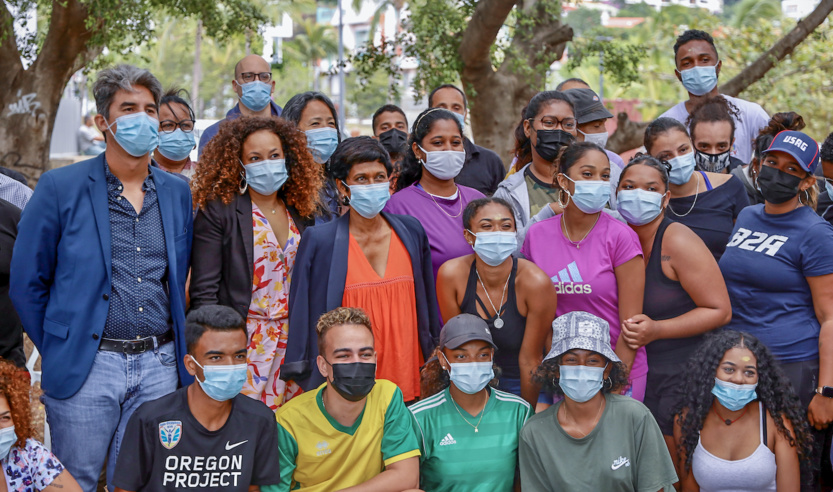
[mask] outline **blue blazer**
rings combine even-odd
[[[12,258],[10,296],[26,330],[42,356],[42,387],[51,398],[64,399],[71,397],[79,390],[87,378],[100,343],[107,315],[111,288],[111,237],[104,153],[94,158],[44,173],[22,215]],[[180,381],[184,386],[194,380],[184,368],[185,284],[189,266],[193,220],[190,189],[184,181],[160,169],[150,167],[156,187],[167,251],[170,310],[173,323]]]
[[[349,233],[349,213],[336,220],[308,228],[302,236],[293,269],[289,300],[289,332],[285,360],[280,369],[280,378],[287,381],[294,380],[306,391],[323,383],[324,379],[318,371],[316,360],[318,353],[316,324],[321,315],[342,305],[348,265]],[[428,360],[436,346],[441,326],[439,319],[429,244],[425,231],[417,219],[409,216],[380,212],[401,239],[408,252],[412,262],[417,313],[418,336],[424,360]]]

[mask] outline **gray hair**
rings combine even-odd
[[[147,88],[151,93],[158,107],[163,90],[161,84],[154,75],[147,70],[126,64],[122,64],[99,72],[97,79],[93,87],[93,93],[96,103],[97,112],[109,120],[109,109],[115,95],[119,90],[134,91],[133,85],[137,85]]]

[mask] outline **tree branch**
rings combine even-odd
[[[14,19],[9,10],[6,1],[0,8],[0,73],[4,73],[4,78],[11,78],[23,68],[16,42],[16,37],[14,31]]]
[[[49,81],[43,80],[47,84],[59,84],[62,90],[69,77],[79,67],[84,67],[79,57],[88,50],[88,43],[93,35],[93,30],[87,28],[86,21],[90,14],[86,5],[77,0],[68,0],[64,2],[53,1],[52,9],[48,31],[42,47],[30,70],[40,75],[42,71],[46,72],[41,79],[48,77],[53,79]],[[95,24],[97,29],[102,27],[101,21],[97,20]]]
[[[745,89],[765,76],[767,72],[788,55],[811,33],[822,23],[833,10],[833,0],[822,0],[812,13],[800,21],[789,33],[779,40],[768,50],[736,76],[718,88],[720,93],[732,96],[736,96]]]
[[[487,70],[491,72],[490,48],[494,43],[498,33],[515,4],[515,0],[480,0],[463,34],[460,46],[458,51],[465,70],[469,70],[481,72]]]

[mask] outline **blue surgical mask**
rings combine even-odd
[[[196,380],[200,386],[209,397],[219,402],[230,400],[240,393],[247,379],[247,364],[221,365],[210,365],[203,367],[192,357],[195,364],[203,370],[204,374],[204,381]]]
[[[350,207],[360,215],[365,218],[370,219],[378,215],[382,210],[390,198],[390,183],[387,182],[363,185],[348,185],[342,182],[351,192],[349,203]]]
[[[427,151],[420,146],[418,147],[425,153],[426,157],[422,164],[429,173],[441,181],[450,180],[457,177],[465,163],[466,151]]]
[[[716,87],[718,79],[716,69],[716,65],[712,66],[699,66],[680,71],[682,82],[687,91],[696,96],[701,96],[707,94]]]
[[[138,112],[121,116],[108,125],[107,129],[111,132],[117,143],[130,155],[136,157],[144,156],[159,146],[159,121],[144,112]],[[116,129],[114,134],[112,127],[115,123]]]
[[[590,142],[595,144],[604,149],[607,143],[609,138],[609,134],[607,131],[600,133],[585,133],[580,130],[577,131],[584,136],[584,142]]]
[[[565,175],[566,179],[572,181],[575,185],[575,189],[573,193],[570,197],[577,207],[583,212],[587,214],[592,214],[600,212],[606,205],[610,198],[611,190],[609,181],[593,180],[585,180],[575,181]]]
[[[696,163],[693,149],[687,154],[681,155],[669,160],[668,161],[671,166],[669,177],[670,182],[676,185],[681,185],[686,183],[690,180],[695,168]]]
[[[465,117],[463,114],[455,113],[457,112],[452,112],[460,124],[460,125],[464,130],[465,128]]]
[[[257,112],[261,111],[269,105],[271,98],[271,84],[264,83],[256,80],[248,83],[240,84],[242,94],[239,101],[245,106],[251,110]]]
[[[256,192],[262,195],[270,195],[279,190],[288,178],[288,172],[286,166],[285,159],[275,159],[244,165],[246,183]]]
[[[183,132],[179,127],[174,132],[166,133],[161,133],[159,137],[159,144],[157,151],[166,158],[174,162],[185,160],[196,145],[193,132]]]
[[[659,193],[640,189],[620,190],[617,195],[617,209],[625,220],[631,225],[640,226],[648,223],[654,220],[662,211],[662,202],[664,195]]]
[[[311,153],[315,162],[319,164],[323,164],[327,162],[335,150],[338,145],[338,132],[333,128],[328,127],[308,130],[305,133],[307,137],[307,146]]]
[[[473,247],[476,254],[487,264],[494,267],[503,263],[517,248],[517,237],[515,232],[500,231],[488,232],[486,231],[475,234],[469,230],[468,232],[476,237]]]
[[[591,367],[580,365],[559,365],[559,385],[566,397],[576,402],[580,403],[588,401],[601,390],[603,383],[603,375],[607,365],[603,367]]]
[[[831,184],[830,180],[826,179],[824,179],[825,185],[825,189],[827,193],[829,198],[833,199],[833,184]]]
[[[449,375],[450,379],[458,389],[468,394],[474,394],[484,389],[486,386],[494,377],[493,362],[450,363],[446,357],[446,360],[450,367]]]
[[[18,439],[18,436],[16,435],[14,426],[9,427],[0,429],[0,459],[5,459],[9,454],[12,447]]]
[[[728,382],[715,377],[715,384],[712,389],[712,393],[724,407],[731,411],[737,411],[743,408],[750,402],[757,398],[756,390],[757,384],[752,384],[740,385]]]

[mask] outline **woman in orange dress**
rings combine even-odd
[[[242,392],[265,403],[274,410],[301,391],[298,385],[278,378],[286,349],[288,330],[290,280],[301,235],[305,227],[312,223],[323,179],[320,167],[315,164],[307,149],[304,134],[291,123],[281,119],[241,117],[223,124],[217,135],[205,148],[200,166],[192,182],[194,202],[199,209],[195,219],[190,291],[192,308],[210,304],[228,305],[246,317],[249,339],[247,354],[248,376]]]
[[[298,380],[305,389],[324,383],[315,363],[318,354],[315,327],[320,315],[340,306],[361,308],[370,316],[377,353],[377,378],[391,380],[399,386],[406,402],[419,398],[419,367],[430,356],[440,329],[428,241],[423,228],[413,217],[381,212],[389,198],[389,181],[391,166],[389,155],[379,142],[369,137],[354,137],[342,142],[331,158],[330,172],[335,181],[343,204],[350,206],[350,211],[337,220],[307,229],[299,249],[290,294],[290,332],[286,360],[280,377]]]

